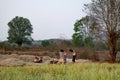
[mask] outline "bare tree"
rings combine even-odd
[[[97,21],[98,20],[99,21],[99,25],[102,27],[101,32],[105,32],[106,34],[106,41],[109,48],[109,57],[111,61],[112,62],[114,63],[116,59],[117,50],[117,46],[116,48],[117,41],[120,36],[119,37],[120,33],[120,0],[92,0],[92,2],[93,3],[89,4],[86,5],[88,10],[89,10],[89,15],[91,15],[95,17]]]

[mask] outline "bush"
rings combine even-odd
[[[42,46],[44,47],[50,45],[50,41],[48,40],[43,40],[41,43]]]
[[[77,55],[78,57],[76,58],[85,59],[89,59],[94,61],[98,61],[99,60],[98,53],[97,55],[93,49],[85,48],[83,49],[81,49],[79,53]]]

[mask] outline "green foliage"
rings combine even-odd
[[[0,42],[0,46],[2,49],[5,45],[5,42]]]
[[[108,50],[108,46],[104,43],[102,44],[101,45],[102,50]]]
[[[75,32],[79,32],[80,31],[80,27],[83,27],[82,19],[79,20],[78,19],[74,25],[74,30]]]
[[[31,34],[33,29],[31,24],[29,20],[26,18],[16,16],[16,17],[11,20],[8,24],[9,27],[8,36],[9,34],[8,38],[9,42],[15,43],[19,45],[20,47],[23,43],[30,44],[33,39],[31,38]]]
[[[75,33],[72,35],[73,41],[74,44],[78,46],[83,46],[83,38],[84,34],[83,27],[82,19],[78,20],[74,25],[74,29]]]
[[[74,33],[72,37],[73,37],[73,43],[78,46],[83,46],[84,44],[83,39],[81,35],[78,34],[80,33]]]
[[[108,50],[108,47],[106,43],[101,41],[97,41],[95,42],[94,43],[94,47],[95,45],[94,49],[98,51],[104,50]]]
[[[51,44],[49,40],[43,40],[41,43],[41,44],[43,47],[47,46]]]
[[[9,42],[5,41],[1,42],[0,43],[0,48],[10,48],[11,46]]]
[[[88,28],[88,24],[89,18],[87,15],[86,17],[84,17],[77,21],[74,25],[74,30],[75,32],[72,37],[73,37],[73,41],[75,45],[80,46],[88,46],[93,48],[94,46],[93,40],[92,37],[91,38],[89,34],[92,29]]]
[[[94,43],[92,38],[90,37],[86,37],[84,41],[84,42],[86,46],[94,48],[92,47],[94,47]]]

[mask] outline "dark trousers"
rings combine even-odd
[[[73,56],[72,61],[75,62],[76,56],[77,55]]]
[[[64,61],[64,65],[67,61],[66,60],[67,56],[65,54],[63,59]]]

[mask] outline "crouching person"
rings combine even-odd
[[[50,62],[50,64],[57,64],[59,60],[57,56],[55,56]]]
[[[42,61],[42,57],[36,56],[34,58],[34,62],[37,63],[42,63],[43,59]]]

